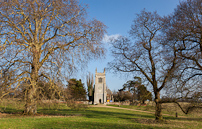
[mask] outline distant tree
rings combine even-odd
[[[106,86],[107,96],[106,94],[107,100],[112,100],[113,96],[113,95],[112,91],[107,87],[109,86]]]
[[[127,81],[123,86],[123,90],[126,90],[127,87],[129,89],[127,90],[133,94],[131,97],[132,97],[131,100],[134,101],[132,100],[137,100],[141,102],[143,105],[146,100],[150,100],[150,101],[152,100],[152,96],[151,91],[150,93],[144,85],[142,85],[141,78],[139,77],[134,77],[134,80]]]
[[[93,101],[93,95],[94,97],[93,91],[94,79],[93,74],[90,73],[86,76],[87,82],[88,93],[89,101]]]
[[[124,90],[128,89],[129,92],[134,89],[134,84],[132,80],[127,81],[125,84],[124,82],[123,89]]]
[[[152,96],[151,91],[150,93],[144,85],[141,85],[137,87],[137,98],[143,105],[147,99],[148,100],[152,101]]]
[[[115,89],[112,94],[114,99],[114,102],[118,102],[119,101],[118,94],[118,93]]]
[[[133,92],[134,91],[136,87],[140,86],[142,82],[141,83],[141,78],[139,77],[134,77],[134,79],[132,80],[127,81],[123,86],[123,89],[126,90],[126,87],[130,93],[130,91]]]
[[[118,94],[117,92],[117,97],[118,101],[124,101],[128,100],[131,101],[132,97],[132,93],[128,92],[130,91],[125,91],[121,89],[122,90],[119,90]]]
[[[68,99],[79,100],[86,100],[86,93],[87,95],[86,90],[83,83],[82,84],[81,79],[77,80],[75,79],[70,79],[68,82],[67,91],[68,89],[68,94],[69,94],[72,96]]]

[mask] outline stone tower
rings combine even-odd
[[[99,73],[98,74],[97,69],[96,67],[95,76],[95,80],[94,95],[94,104],[97,104],[102,103],[102,104],[106,102],[106,97],[107,93],[106,88],[106,83],[105,72],[105,68],[103,73]]]

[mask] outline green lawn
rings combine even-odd
[[[154,120],[154,114],[151,114],[139,112],[120,109],[93,107],[87,108],[86,110],[76,111],[70,109],[64,105],[59,105],[58,109],[54,108],[49,108],[38,107],[38,115],[34,116],[23,116],[19,114],[23,109],[17,109],[13,106],[14,107],[7,106],[7,108],[4,107],[4,112],[8,112],[5,115],[5,113],[0,114],[0,128],[68,128],[87,129],[91,128],[102,129],[108,129],[135,128],[142,128],[146,129],[159,128],[198,128],[198,129],[202,128],[202,119],[197,119],[177,118],[169,116],[165,117],[165,122],[161,123],[156,123]],[[15,112],[15,114],[8,114],[8,113]],[[3,107],[0,107],[1,111],[3,110]]]

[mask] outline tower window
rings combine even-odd
[[[98,82],[101,83],[102,83],[102,78],[98,78]]]

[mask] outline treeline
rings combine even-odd
[[[83,83],[82,83],[81,79],[78,80],[74,78],[68,81],[68,85],[65,86],[64,87],[62,83],[52,83],[44,81],[38,81],[37,84],[36,84],[38,88],[36,92],[38,93],[34,96],[38,99],[36,100],[56,100],[54,99],[61,100],[71,100],[76,101],[87,100],[87,93]],[[26,95],[28,95],[27,93],[29,90],[27,85],[30,85],[30,82],[22,82],[18,89],[13,89],[13,92],[6,95],[4,98],[15,98],[22,99],[22,100],[26,99]],[[4,91],[1,90],[1,94],[3,94]]]

